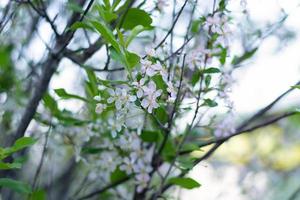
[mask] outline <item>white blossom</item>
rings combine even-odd
[[[163,8],[168,6],[169,4],[169,2],[166,2],[169,0],[158,0],[157,2],[157,6],[159,10],[163,10]]]
[[[137,97],[140,98],[143,96],[143,87],[145,83],[145,78],[142,78],[138,81],[136,81],[132,83],[135,88],[137,89]]]
[[[229,136],[235,132],[234,115],[232,111],[229,111],[226,115],[224,119],[218,124],[217,125],[214,133],[216,137],[225,137]]]
[[[95,96],[94,95],[94,100],[97,101],[101,101],[101,96],[99,95]]]
[[[149,177],[148,173],[141,173],[139,174],[138,174],[135,176],[136,180],[137,188],[137,192],[139,192],[139,193],[143,191],[143,189],[145,189],[147,187],[148,183],[150,180],[150,175]]]
[[[175,100],[177,95],[176,89],[175,88],[172,83],[173,82],[168,81],[170,82],[167,82],[167,90],[169,94],[169,98]]]
[[[155,49],[153,48],[146,47],[145,51],[146,49],[146,53],[148,56],[155,57],[157,56]]]
[[[110,96],[107,100],[108,103],[110,104],[114,102],[115,102],[115,105],[117,110],[120,109],[121,109],[122,104],[121,100],[122,90],[119,88],[118,88],[115,90],[114,90],[110,88],[109,87],[108,91],[110,95]]]
[[[211,32],[221,34],[222,30],[221,26],[224,21],[218,14],[214,14],[213,16],[208,16],[206,19],[206,26],[205,26],[207,30],[210,28]]]
[[[119,123],[119,122],[115,120],[110,118],[108,121],[109,125],[110,125],[110,129],[112,137],[115,138],[117,136],[117,132],[120,132],[122,128],[122,123]]]
[[[146,75],[151,77],[155,75],[157,73],[162,69],[162,66],[158,63],[152,64],[152,62],[148,60],[142,60],[141,62],[142,66],[141,70],[143,74],[147,74]]]
[[[107,107],[107,105],[106,104],[98,103],[96,105],[95,112],[99,114],[101,114]]]
[[[148,85],[143,87],[145,97],[144,98],[141,103],[142,107],[144,107],[150,113],[152,113],[152,110],[159,107],[159,105],[156,101],[157,98],[162,94],[162,90],[157,90],[156,87],[155,83],[152,81],[150,81]]]
[[[123,88],[124,89],[117,88],[116,90],[110,89],[108,91],[111,96],[107,99],[108,104],[109,103],[111,103],[115,102],[115,106],[117,110],[121,110],[123,106],[126,108],[128,107],[130,102],[134,102],[136,99],[137,98],[133,95],[130,95],[127,91],[127,90]]]
[[[125,157],[123,160],[123,164],[120,165],[120,170],[125,171],[129,176],[133,171],[135,159],[134,161],[133,159],[129,157]]]

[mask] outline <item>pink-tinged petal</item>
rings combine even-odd
[[[146,73],[147,75],[151,77],[155,75],[157,73],[151,68],[147,68]]]
[[[147,110],[148,110],[148,113],[152,113],[153,108],[152,107],[150,104]]]
[[[152,80],[149,84],[149,88],[148,86],[149,90],[153,91],[152,92],[156,90],[156,85]]]
[[[140,88],[137,92],[137,97],[140,98],[143,96],[143,90],[141,89]]]
[[[122,102],[119,100],[118,99],[115,103],[115,104],[117,110],[121,109],[122,105]]]
[[[110,95],[113,96],[115,95],[115,91],[112,89],[110,88],[107,90]]]
[[[153,65],[152,64],[152,68],[158,71],[161,70],[162,70],[162,68],[161,64],[157,63]]]
[[[148,99],[143,99],[141,103],[142,107],[147,108],[148,107],[150,102],[149,103]]]
[[[144,85],[145,83],[145,78],[141,78],[139,82],[140,82],[140,85]]]
[[[160,89],[155,92],[155,97],[159,97],[162,93],[162,90]]]
[[[158,108],[159,106],[160,105],[156,102],[153,102],[152,107],[154,108]]]

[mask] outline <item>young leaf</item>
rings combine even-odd
[[[141,26],[146,27],[150,28],[152,23],[152,19],[148,13],[143,10],[136,8],[130,8],[127,13],[124,19],[122,27],[126,30],[131,30],[138,25],[143,25]]]
[[[9,149],[12,149],[13,152],[15,152],[27,147],[28,147],[34,144],[34,142],[35,144],[37,140],[31,137],[23,137],[21,138],[17,140],[16,140],[15,144]]]
[[[97,78],[95,72],[93,70],[89,69],[86,68],[85,70],[87,74],[88,79],[90,86],[91,91],[90,91],[92,96],[98,95],[97,94],[98,89],[97,86]]]
[[[29,200],[46,200],[46,192],[43,190],[39,190],[32,192],[31,196],[30,194]]]
[[[218,105],[217,102],[214,101],[210,99],[204,99],[204,105],[206,105],[210,107],[216,107]]]
[[[291,88],[300,89],[300,85],[294,85],[296,86],[291,86],[293,87]]]
[[[139,63],[140,59],[140,58],[137,54],[127,51],[126,54],[126,58],[128,67],[131,69],[133,68]]]
[[[87,102],[88,100],[84,98],[77,95],[67,93],[65,90],[66,89],[60,88],[58,89],[56,89],[54,90],[56,94],[60,97],[64,99],[70,99],[74,98],[72,99],[77,99]]]
[[[20,193],[29,194],[31,193],[31,189],[29,185],[20,181],[12,180],[14,179],[4,178],[0,178],[0,187],[8,188],[16,192]]]
[[[196,188],[201,186],[198,182],[191,178],[187,178],[173,177],[175,178],[170,178],[168,181],[168,183],[180,186],[181,187],[187,189],[191,189]]]
[[[146,142],[158,142],[162,135],[161,134],[159,131],[153,131],[143,130],[140,136],[143,141]]]
[[[117,15],[109,10],[108,10],[104,7],[106,6],[98,5],[96,7],[98,11],[99,14],[105,22],[110,23],[110,22],[118,17]]]
[[[191,80],[192,85],[195,86],[198,81],[199,81],[201,74],[202,73],[198,70],[194,73],[193,74]]]
[[[111,174],[110,179],[112,183],[118,182],[119,181],[127,177],[126,173],[122,171],[118,168],[113,172]]]
[[[259,48],[255,48],[249,51],[246,51],[242,56],[238,57],[234,57],[232,61],[232,65],[237,65],[250,58],[255,54],[258,49]]]
[[[81,28],[90,30],[94,30],[93,29],[90,25],[83,22],[75,22],[70,28],[71,30],[75,30]]]
[[[20,164],[22,163],[5,163],[0,161],[0,170],[4,170],[15,169],[20,169],[22,165]]]
[[[211,67],[213,68],[208,68],[203,70],[203,71],[201,72],[210,74],[213,73],[220,73],[220,70],[217,68],[215,68]]]
[[[97,21],[91,21],[91,23],[94,27],[108,43],[109,43],[119,52],[121,52],[121,49],[118,43],[113,34],[109,28],[103,24]]]
[[[128,47],[132,40],[140,33],[145,30],[143,26],[141,25],[139,25],[135,27],[134,28],[131,32],[131,33],[127,39],[125,45],[125,47]]]
[[[209,87],[211,80],[212,76],[211,78],[211,75],[207,75],[205,78],[205,86],[208,87]]]

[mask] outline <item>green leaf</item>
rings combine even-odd
[[[182,156],[177,159],[177,160],[179,167],[183,170],[189,170],[193,168],[194,167],[194,163],[196,159],[197,158],[195,158],[188,156]]]
[[[157,87],[157,89],[161,89],[165,92],[167,92],[167,86],[165,82],[160,74],[157,74],[153,76],[152,79],[155,83]]]
[[[255,54],[258,49],[259,48],[255,48],[249,51],[246,51],[242,56],[238,57],[235,56],[232,61],[232,65],[237,65],[250,58]]]
[[[88,100],[84,98],[77,95],[67,93],[65,90],[66,89],[60,88],[58,89],[56,89],[54,90],[56,94],[60,97],[64,99],[77,99],[87,102]]]
[[[110,87],[113,85],[115,85],[128,84],[128,83],[127,81],[115,80],[106,80],[98,78],[97,77],[97,81],[105,86]]]
[[[214,101],[210,99],[204,99],[204,105],[206,105],[210,107],[216,107],[218,105],[217,102]]]
[[[291,88],[300,89],[300,85],[294,85],[296,86],[291,86],[293,87]]]
[[[27,147],[31,146],[36,143],[37,140],[31,137],[21,137],[23,138],[19,138],[18,141],[17,139],[14,145],[10,148],[11,150],[12,148],[13,152],[15,152]]]
[[[59,111],[57,103],[53,97],[48,93],[47,93],[43,96],[43,100],[44,104],[51,112],[53,114],[59,113]]]
[[[127,66],[128,64],[129,69],[132,69],[133,68],[139,63],[140,59],[140,58],[137,54],[127,51],[126,54]]]
[[[36,191],[35,191],[30,195],[29,200],[46,200],[46,192],[43,190],[38,190]]]
[[[112,183],[118,182],[119,181],[127,177],[126,173],[122,171],[118,168],[113,172],[111,174],[110,179]]]
[[[117,33],[120,44],[124,47],[125,47],[125,45],[124,36],[122,32],[117,28],[116,31],[117,29]]]
[[[191,80],[192,85],[195,86],[196,85],[200,78],[201,74],[200,70],[198,70],[194,73],[193,74]]]
[[[136,36],[140,33],[146,29],[141,25],[139,25],[135,27],[134,28],[131,32],[131,33],[128,37],[125,44],[125,47],[128,47],[129,45]]]
[[[98,11],[99,14],[105,22],[109,23],[113,20],[115,20],[118,16],[118,15],[114,13],[109,10],[107,10],[104,6],[100,5],[96,5],[96,7]]]
[[[159,121],[163,124],[164,124],[168,122],[168,114],[165,107],[161,105],[162,106],[158,107],[155,111],[155,114]]]
[[[164,160],[170,162],[175,158],[176,154],[176,149],[174,143],[171,139],[168,139],[164,147],[162,152],[162,156]]]
[[[29,194],[31,193],[31,189],[29,185],[20,181],[12,180],[14,179],[4,178],[0,178],[0,187],[8,188],[16,192],[20,193]]]
[[[207,75],[205,78],[205,86],[208,87],[209,87],[211,80],[212,76],[211,78],[211,75]]]
[[[148,13],[143,10],[136,8],[130,8],[127,13],[124,19],[122,27],[126,30],[130,30],[139,25],[141,25],[144,27],[148,27],[150,28],[152,23],[152,19]]]
[[[6,92],[12,88],[14,86],[15,82],[15,72],[12,60],[11,59],[12,46],[0,46],[0,93],[2,92]]]
[[[181,150],[184,151],[193,151],[200,150],[199,146],[197,144],[191,143],[187,143],[185,144],[184,144]]]
[[[196,188],[201,186],[198,182],[191,178],[187,178],[173,177],[175,178],[170,178],[168,181],[168,183],[180,186],[181,187],[187,189],[191,189]]]
[[[226,48],[222,48],[222,51],[221,51],[219,60],[222,65],[224,65],[226,61],[227,53],[227,49]]]
[[[93,27],[88,24],[87,24],[83,22],[76,22],[69,28],[72,30],[80,29],[81,28],[91,30],[93,30]]]
[[[67,8],[75,12],[80,13],[84,13],[84,11],[82,7],[83,6],[81,6],[77,3],[74,1],[68,1],[67,4]]]
[[[119,63],[126,65],[126,64],[123,54],[121,52],[117,52],[114,48],[110,47],[112,48],[109,48],[110,55],[113,60]]]
[[[104,150],[102,149],[104,148],[94,147],[83,147],[81,152],[84,154],[96,154]]]
[[[5,163],[0,161],[0,170],[4,170],[15,169],[20,169],[22,165],[20,165],[22,164],[17,162],[15,163]]]
[[[140,136],[143,141],[146,142],[158,142],[161,138],[162,136],[160,132],[159,131],[155,131],[143,130]]]
[[[201,17],[201,18],[192,22],[191,31],[193,34],[197,34],[198,33],[201,26],[206,20],[205,17]]]
[[[90,69],[85,69],[85,70],[87,74],[90,87],[91,91],[90,91],[92,94],[91,93],[92,97],[93,97],[97,95],[98,88],[97,87],[97,79],[96,75],[94,71]]]
[[[207,74],[216,73],[220,73],[220,70],[218,68],[214,68],[212,67],[210,68],[209,68],[202,70],[202,73],[209,73]]]
[[[121,52],[121,50],[120,46],[114,36],[111,30],[105,25],[97,21],[91,21],[91,23],[94,27],[108,43],[109,43],[119,52]]]
[[[219,9],[218,7],[219,11],[223,11],[226,10],[226,1],[225,0],[221,0],[219,3]]]

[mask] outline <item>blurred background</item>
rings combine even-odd
[[[189,190],[176,190],[176,196],[185,200],[195,199],[212,200],[300,200],[300,116],[294,116],[253,132],[238,136],[225,143],[210,159],[194,168],[190,175],[202,185],[199,189]],[[228,7],[233,17],[233,32],[230,56],[238,55],[242,52],[258,45],[260,46],[252,59],[248,60],[236,69],[233,74],[234,82],[231,95],[235,108],[237,121],[240,121],[266,105],[287,90],[300,79],[300,2],[296,0],[250,0],[246,1],[231,0]],[[46,44],[51,43],[52,39],[51,28],[45,21],[41,21],[32,35],[30,41],[26,40],[29,29],[23,28],[28,26],[28,12],[16,11],[14,19],[1,31],[0,40],[0,62],[4,62],[9,51],[14,64],[13,73],[9,72],[0,78],[1,83],[0,88],[0,117],[2,121],[9,120],[8,124],[2,123],[0,127],[0,132],[5,133],[9,126],[14,127],[19,119],[21,113],[16,113],[11,117],[7,111],[15,108],[17,102],[24,103],[23,93],[8,102],[9,94],[4,91],[10,86],[4,86],[4,77],[10,80],[18,79],[18,84],[22,84],[22,78],[26,78],[23,74],[30,74],[31,64],[36,63],[43,59],[47,48]],[[79,95],[83,93],[82,84],[85,78],[82,74],[82,69],[74,65],[70,60],[64,59],[61,63],[57,72],[51,82],[49,91],[53,94],[53,89],[60,88],[65,88],[68,92]],[[68,163],[54,167],[50,163],[60,160],[67,160],[71,157],[70,149],[66,148],[65,152],[60,152],[55,149],[56,145],[54,141],[53,147],[50,151],[44,173],[51,177],[55,174],[59,174],[59,169],[68,167]],[[269,114],[269,116],[299,106],[300,90],[289,93]],[[167,24],[171,18],[173,1],[169,0],[162,12],[153,11],[152,15],[155,24]],[[53,18],[58,12],[64,13],[63,6],[67,1],[57,0],[49,3],[48,13]],[[67,101],[59,100],[59,107],[74,111],[79,113],[81,109],[79,101]],[[88,65],[102,66],[104,62],[105,52],[100,50],[88,61]],[[175,28],[175,33],[181,35],[188,13],[183,14]],[[31,158],[33,163],[37,166],[42,148],[42,142],[31,150],[38,158]],[[27,134],[37,130],[44,132],[48,129],[32,121]],[[83,33],[79,33],[71,44],[74,49],[86,43],[79,41]],[[210,2],[198,1],[204,9],[198,11],[200,15],[206,12],[211,6]],[[0,14],[4,13],[9,0],[0,0]],[[62,25],[57,28],[62,29],[66,23],[61,14],[56,20]],[[15,45],[15,50],[11,52],[3,47],[11,44]],[[149,1],[145,7],[149,10],[153,7],[154,1]],[[136,51],[143,52],[143,46],[135,45]],[[182,41],[179,36],[174,46],[179,47]],[[91,34],[91,39],[95,40],[95,36]],[[179,6],[184,1],[178,0]],[[6,77],[12,74],[16,77]],[[30,172],[24,175],[30,177]],[[20,54],[23,58],[27,59],[20,59]],[[34,75],[32,81],[36,80]],[[31,167],[27,166],[26,171]],[[26,82],[29,86],[31,82]]]

